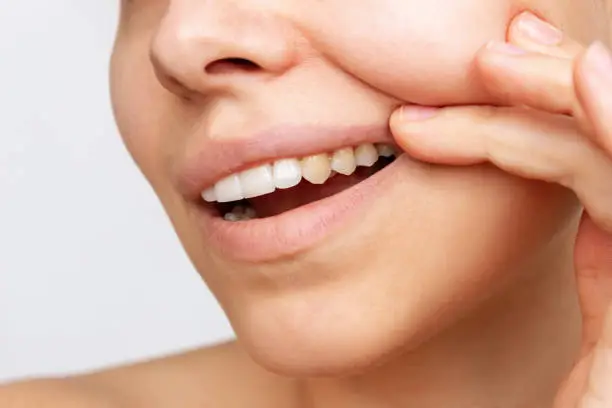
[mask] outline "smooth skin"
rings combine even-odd
[[[610,119],[612,111],[610,69],[596,68],[601,44],[586,49],[566,35],[559,44],[542,45],[522,33],[524,13],[510,25],[508,41],[526,52],[494,44],[480,51],[475,61],[478,96],[491,102],[485,106],[466,103],[433,111],[405,107],[391,115],[391,128],[399,144],[414,158],[451,167],[455,171],[475,164],[490,163],[507,173],[559,185],[574,191],[587,210],[580,222],[574,260],[583,329],[580,348],[564,338],[573,332],[574,311],[570,295],[568,303],[556,303],[556,299],[567,296],[565,284],[554,285],[545,280],[526,281],[543,290],[523,285],[506,298],[502,291],[487,316],[486,308],[458,324],[385,366],[343,380],[325,379],[292,379],[263,368],[244,350],[253,351],[252,337],[244,336],[243,345],[232,343],[139,365],[63,380],[42,380],[13,385],[0,391],[1,407],[205,407],[210,406],[231,407],[335,408],[354,407],[548,407],[556,397],[555,408],[612,407],[611,320],[609,316],[612,271],[611,204],[612,144]],[[150,166],[150,151],[140,150],[133,139],[129,146],[162,197],[166,187]],[[284,372],[303,369],[303,362],[279,368],[276,360],[288,354],[260,356],[258,362]],[[307,356],[319,367],[337,362],[315,354]],[[566,382],[560,381],[573,364],[575,354],[581,357]],[[525,308],[538,318],[526,320]],[[547,307],[562,312],[546,314]],[[530,290],[542,296],[541,304]],[[512,336],[518,329],[524,337]],[[124,129],[131,127],[119,118]],[[340,362],[348,362],[349,352]],[[472,371],[462,370],[472,364]],[[442,93],[440,99],[451,97]]]
[[[510,28],[509,43],[492,43],[478,55],[477,64],[483,84],[501,106],[467,106],[439,109],[407,107],[396,112],[391,121],[393,131],[402,147],[411,155],[432,163],[456,165],[471,165],[484,162],[492,163],[507,172],[520,176],[560,184],[574,191],[585,208],[578,232],[574,252],[576,279],[582,314],[582,340],[578,362],[556,397],[555,408],[592,407],[612,407],[612,53],[600,42],[586,48],[567,36],[544,38],[531,35],[529,30],[521,30],[521,20],[533,18],[522,14]]]

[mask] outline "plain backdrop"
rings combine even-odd
[[[223,340],[232,336],[232,331],[217,304],[187,260],[157,199],[132,162],[120,141],[111,114],[107,81],[107,67],[118,11],[118,0],[0,0],[0,381],[33,376],[74,373],[168,354]]]

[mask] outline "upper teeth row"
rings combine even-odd
[[[277,189],[286,189],[296,186],[303,178],[314,184],[323,184],[331,176],[333,171],[345,175],[351,175],[355,170],[357,166],[371,166],[378,161],[379,156],[388,157],[395,155],[395,150],[392,146],[384,144],[375,145],[371,144],[363,144],[355,148],[342,148],[330,154],[321,154],[309,156],[299,159],[294,158],[278,160],[270,164],[263,165],[233,174],[219,181],[212,187],[201,193],[206,202],[230,202],[265,195],[273,192]]]

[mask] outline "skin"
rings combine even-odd
[[[125,2],[110,73],[116,119],[128,149],[164,205],[190,258],[225,310],[240,341],[163,360],[67,380],[34,382],[13,386],[3,395],[10,401],[27,394],[52,402],[56,398],[91,398],[103,406],[203,406],[366,407],[447,406],[508,407],[573,406],[606,390],[600,356],[608,331],[605,321],[608,302],[605,271],[609,271],[612,219],[607,180],[612,179],[612,133],[604,120],[612,105],[604,96],[605,80],[596,75],[584,46],[596,40],[609,40],[608,4],[603,1],[418,0],[365,0],[350,8],[345,0],[310,3],[293,1],[240,2],[183,0]],[[205,146],[214,137],[236,138],[276,124],[302,124],[314,121],[332,126],[386,123],[389,119],[393,133],[408,155],[401,163],[406,175],[377,200],[363,219],[334,234],[323,244],[289,258],[257,263],[239,263],[210,248],[207,234],[193,226],[193,204],[178,192],[174,171],[195,146]],[[527,38],[511,20],[527,8],[564,30],[565,38],[558,44],[543,46]],[[445,107],[430,119],[413,121],[407,110],[395,110],[404,103]],[[255,72],[236,65],[222,75],[215,69],[204,71],[222,58],[248,58],[260,68]],[[483,46],[491,40],[509,41],[530,53],[518,56]],[[582,203],[590,216],[581,217]],[[244,392],[232,392],[237,383]],[[315,268],[323,273],[308,275]]]

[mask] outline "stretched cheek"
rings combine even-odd
[[[367,6],[362,2],[359,7],[330,10],[317,16],[319,30],[310,34],[315,46],[343,70],[385,93],[402,100],[425,104],[446,104],[481,101],[484,92],[472,78],[473,72],[472,63],[475,53],[491,39],[504,39],[509,21],[515,11],[510,0],[495,1],[491,0],[401,0],[367,0]],[[325,6],[336,7],[333,0]]]

